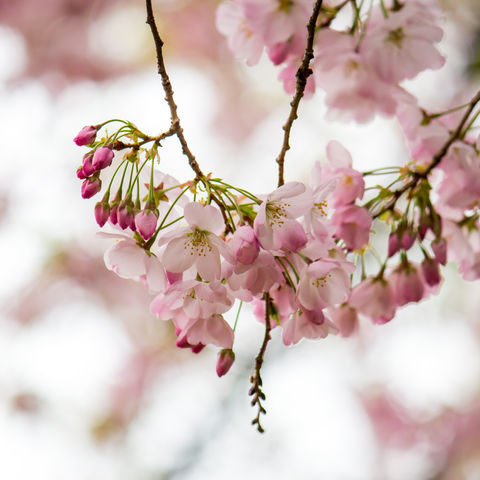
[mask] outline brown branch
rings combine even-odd
[[[197,179],[202,179],[205,177],[198,164],[194,156],[189,148],[183,133],[183,129],[181,126],[177,111],[177,106],[174,100],[173,93],[173,89],[165,67],[163,55],[163,42],[159,34],[155,21],[151,0],[146,0],[147,19],[146,22],[150,27],[154,41],[156,51],[158,72],[161,77],[163,87],[165,94],[165,99],[169,106],[171,117],[171,125],[181,145],[183,153],[188,159],[189,165],[196,174]]]
[[[154,17],[151,0],[146,0],[147,19],[146,22],[150,27],[154,41],[156,51],[158,72],[161,77],[163,89],[165,93],[165,99],[169,106],[171,118],[171,126],[167,133],[169,137],[173,132],[177,137],[182,147],[182,151],[187,158],[190,166],[196,175],[195,180],[201,180],[206,186],[207,180],[189,147],[185,138],[178,114],[177,107],[173,96],[174,92],[164,63],[163,52],[163,47],[164,43],[159,34]],[[230,227],[223,202],[214,195],[211,195],[211,199],[215,202],[222,214],[226,225],[226,231],[233,231],[233,226]]]
[[[441,149],[436,153],[428,167],[422,172],[414,172],[412,175],[412,179],[399,189],[393,192],[393,197],[390,202],[379,210],[373,217],[374,219],[379,217],[386,212],[394,209],[397,202],[405,193],[413,190],[422,179],[426,179],[430,173],[442,160],[448,152],[449,148],[454,142],[462,137],[462,131],[469,117],[480,100],[480,92],[479,90],[469,103],[467,108],[460,122],[455,130]]]
[[[249,391],[249,396],[252,396],[251,405],[253,406],[257,405],[258,407],[257,416],[252,420],[252,424],[257,426],[258,433],[264,433],[264,429],[260,423],[260,416],[267,413],[261,402],[266,398],[262,390],[263,382],[261,376],[261,371],[268,342],[271,338],[270,333],[271,328],[270,321],[270,302],[271,302],[269,293],[265,293],[264,297],[265,303],[265,332],[263,342],[255,361],[254,373],[250,376],[250,382],[252,385]]]
[[[307,44],[302,62],[296,74],[296,91],[290,104],[291,110],[286,123],[283,127],[284,133],[282,148],[276,160],[278,167],[278,187],[284,185],[284,165],[286,152],[290,149],[289,141],[291,129],[294,121],[298,116],[297,112],[299,104],[304,94],[305,89],[308,77],[313,73],[310,67],[310,62],[314,57],[313,46],[317,19],[322,5],[322,0],[317,0],[314,6],[313,11],[307,26]]]

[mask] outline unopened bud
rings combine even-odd
[[[445,239],[443,238],[438,238],[438,237],[432,242],[431,246],[433,251],[435,255],[436,260],[441,264],[444,265],[447,263],[447,243]]]
[[[235,355],[232,349],[223,349],[218,352],[217,358],[216,371],[217,375],[220,377],[224,375],[229,371],[235,360]]]
[[[119,204],[117,212],[117,217],[118,225],[123,229],[132,228],[130,227],[135,225],[134,220],[133,206],[132,201],[127,199]]]
[[[97,132],[97,128],[94,126],[84,126],[74,139],[74,142],[79,146],[89,145],[93,143],[95,140]]]
[[[415,241],[416,236],[411,229],[407,228],[404,232],[401,239],[401,243],[402,249],[406,250],[405,251],[410,249],[414,243]]]
[[[102,201],[97,203],[94,210],[96,222],[102,228],[110,217],[110,206],[108,202],[108,192]]]
[[[114,156],[114,152],[108,146],[104,146],[97,149],[94,153],[92,163],[93,167],[97,170],[101,170],[111,165]]]
[[[77,178],[82,180],[86,178],[87,178],[87,174],[86,176],[83,170],[83,166],[79,166],[77,169],[76,174]]]
[[[401,244],[400,240],[396,232],[390,234],[388,242],[388,257],[392,257],[394,255],[399,251]]]
[[[421,265],[424,278],[426,283],[430,286],[435,286],[439,284],[441,280],[439,265],[438,261],[429,258],[425,258]]]
[[[92,159],[92,155],[89,151],[89,153],[85,154],[83,158],[83,172],[86,178],[94,174],[98,169],[93,166]]]
[[[83,183],[81,188],[81,192],[82,198],[87,199],[92,197],[101,190],[101,181],[98,177],[92,178],[94,177],[85,179]]]
[[[152,237],[155,232],[157,226],[158,216],[154,211],[149,210],[145,210],[141,211],[135,215],[135,222],[136,228],[138,232],[142,237],[146,241]]]

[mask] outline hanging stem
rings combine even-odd
[[[298,116],[298,106],[304,94],[308,77],[313,73],[310,67],[310,61],[314,58],[313,47],[316,25],[322,4],[322,0],[316,0],[307,28],[308,33],[307,40],[307,44],[302,62],[296,74],[296,91],[290,104],[291,108],[287,121],[283,127],[284,135],[281,151],[276,160],[278,167],[278,188],[284,184],[284,165],[286,152],[290,149],[289,141],[291,129],[294,121]]]
[[[252,385],[249,391],[249,396],[252,396],[251,405],[253,406],[257,405],[258,408],[257,415],[252,421],[253,425],[257,424],[257,429],[259,433],[264,433],[264,429],[261,424],[260,417],[262,414],[266,414],[266,411],[262,404],[266,397],[262,390],[263,382],[261,376],[261,371],[268,342],[271,338],[270,333],[271,328],[270,323],[270,307],[271,301],[269,293],[267,291],[264,295],[265,307],[265,332],[263,342],[259,352],[255,360],[254,372],[250,378],[250,382]]]

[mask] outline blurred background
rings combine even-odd
[[[267,352],[263,372],[267,414],[263,422],[266,433],[260,436],[249,423],[256,413],[249,405],[248,380],[264,331],[247,308],[242,309],[235,346],[237,359],[228,376],[218,379],[215,373],[216,350],[207,348],[198,355],[176,348],[173,329],[149,314],[149,296],[141,285],[118,278],[104,267],[103,254],[110,241],[97,238],[92,201],[82,200],[75,172],[84,152],[71,141],[81,127],[113,118],[129,119],[151,135],[168,129],[169,119],[155,65],[154,51],[142,0],[0,0],[0,451],[0,479],[71,480],[257,479],[346,480],[480,480],[480,283],[463,283],[453,265],[446,269],[442,292],[419,305],[407,307],[389,324],[375,327],[364,321],[354,338],[331,337],[286,348],[275,330]],[[159,28],[166,45],[167,62],[187,139],[203,170],[257,193],[271,192],[276,183],[275,165],[290,102],[276,78],[278,73],[266,60],[249,69],[233,59],[214,26],[216,0],[157,0],[154,4]],[[378,119],[364,126],[326,121],[321,92],[302,104],[287,157],[286,178],[305,180],[314,161],[322,159],[327,141],[337,139],[352,151],[355,168],[366,170],[384,163],[400,164],[408,158],[399,126],[392,120]],[[437,110],[469,95],[480,79],[480,4],[476,1],[445,0],[445,36],[439,48],[448,58],[441,71],[426,72],[405,86],[420,97],[423,107]],[[174,140],[167,140],[160,151],[162,170],[184,181],[192,176]]]

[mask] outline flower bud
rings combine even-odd
[[[435,259],[425,258],[421,265],[423,274],[425,281],[428,285],[432,287],[438,285],[441,280],[439,265],[438,261]]]
[[[97,170],[101,170],[111,165],[114,155],[114,153],[111,148],[107,147],[108,146],[103,146],[96,150],[93,156],[92,165]]]
[[[245,265],[249,265],[253,263],[258,256],[260,248],[259,243],[252,228],[246,225],[238,228],[235,232],[231,243],[234,254],[237,261]]]
[[[74,141],[78,146],[82,146],[92,144],[95,140],[97,132],[97,128],[94,126],[84,126],[74,139]]]
[[[235,356],[234,352],[230,349],[223,349],[218,352],[216,368],[216,372],[219,377],[223,376],[229,371],[235,360]]]
[[[102,201],[97,203],[94,210],[96,222],[101,227],[103,227],[109,218],[110,214],[110,206],[108,202],[108,191]]]
[[[131,228],[132,224],[135,228],[135,222],[133,209],[133,205],[131,201],[127,199],[119,204],[117,212],[117,217],[118,225],[123,229]]]
[[[414,243],[416,237],[412,230],[408,227],[403,233],[401,240],[401,244],[402,248],[406,251],[410,249]]]
[[[394,255],[399,251],[401,244],[400,240],[396,232],[394,232],[390,234],[388,242],[388,257],[392,257]]]
[[[444,265],[447,263],[447,243],[445,239],[443,238],[438,238],[438,237],[432,242],[431,246],[433,251],[435,255],[436,260],[441,264]]]
[[[83,183],[81,188],[81,192],[82,198],[86,199],[90,198],[100,191],[101,189],[101,180],[97,177],[92,177],[85,179]]]
[[[135,225],[138,232],[142,237],[146,241],[152,237],[155,232],[157,226],[158,216],[155,212],[147,209],[141,211],[135,215]]]
[[[89,153],[85,154],[83,158],[83,172],[86,178],[87,177],[88,177],[94,174],[94,173],[99,170],[93,166],[92,159],[92,155],[90,151]]]
[[[87,178],[87,174],[86,176],[83,170],[83,166],[79,166],[77,169],[76,174],[77,178],[82,180],[86,178]]]

